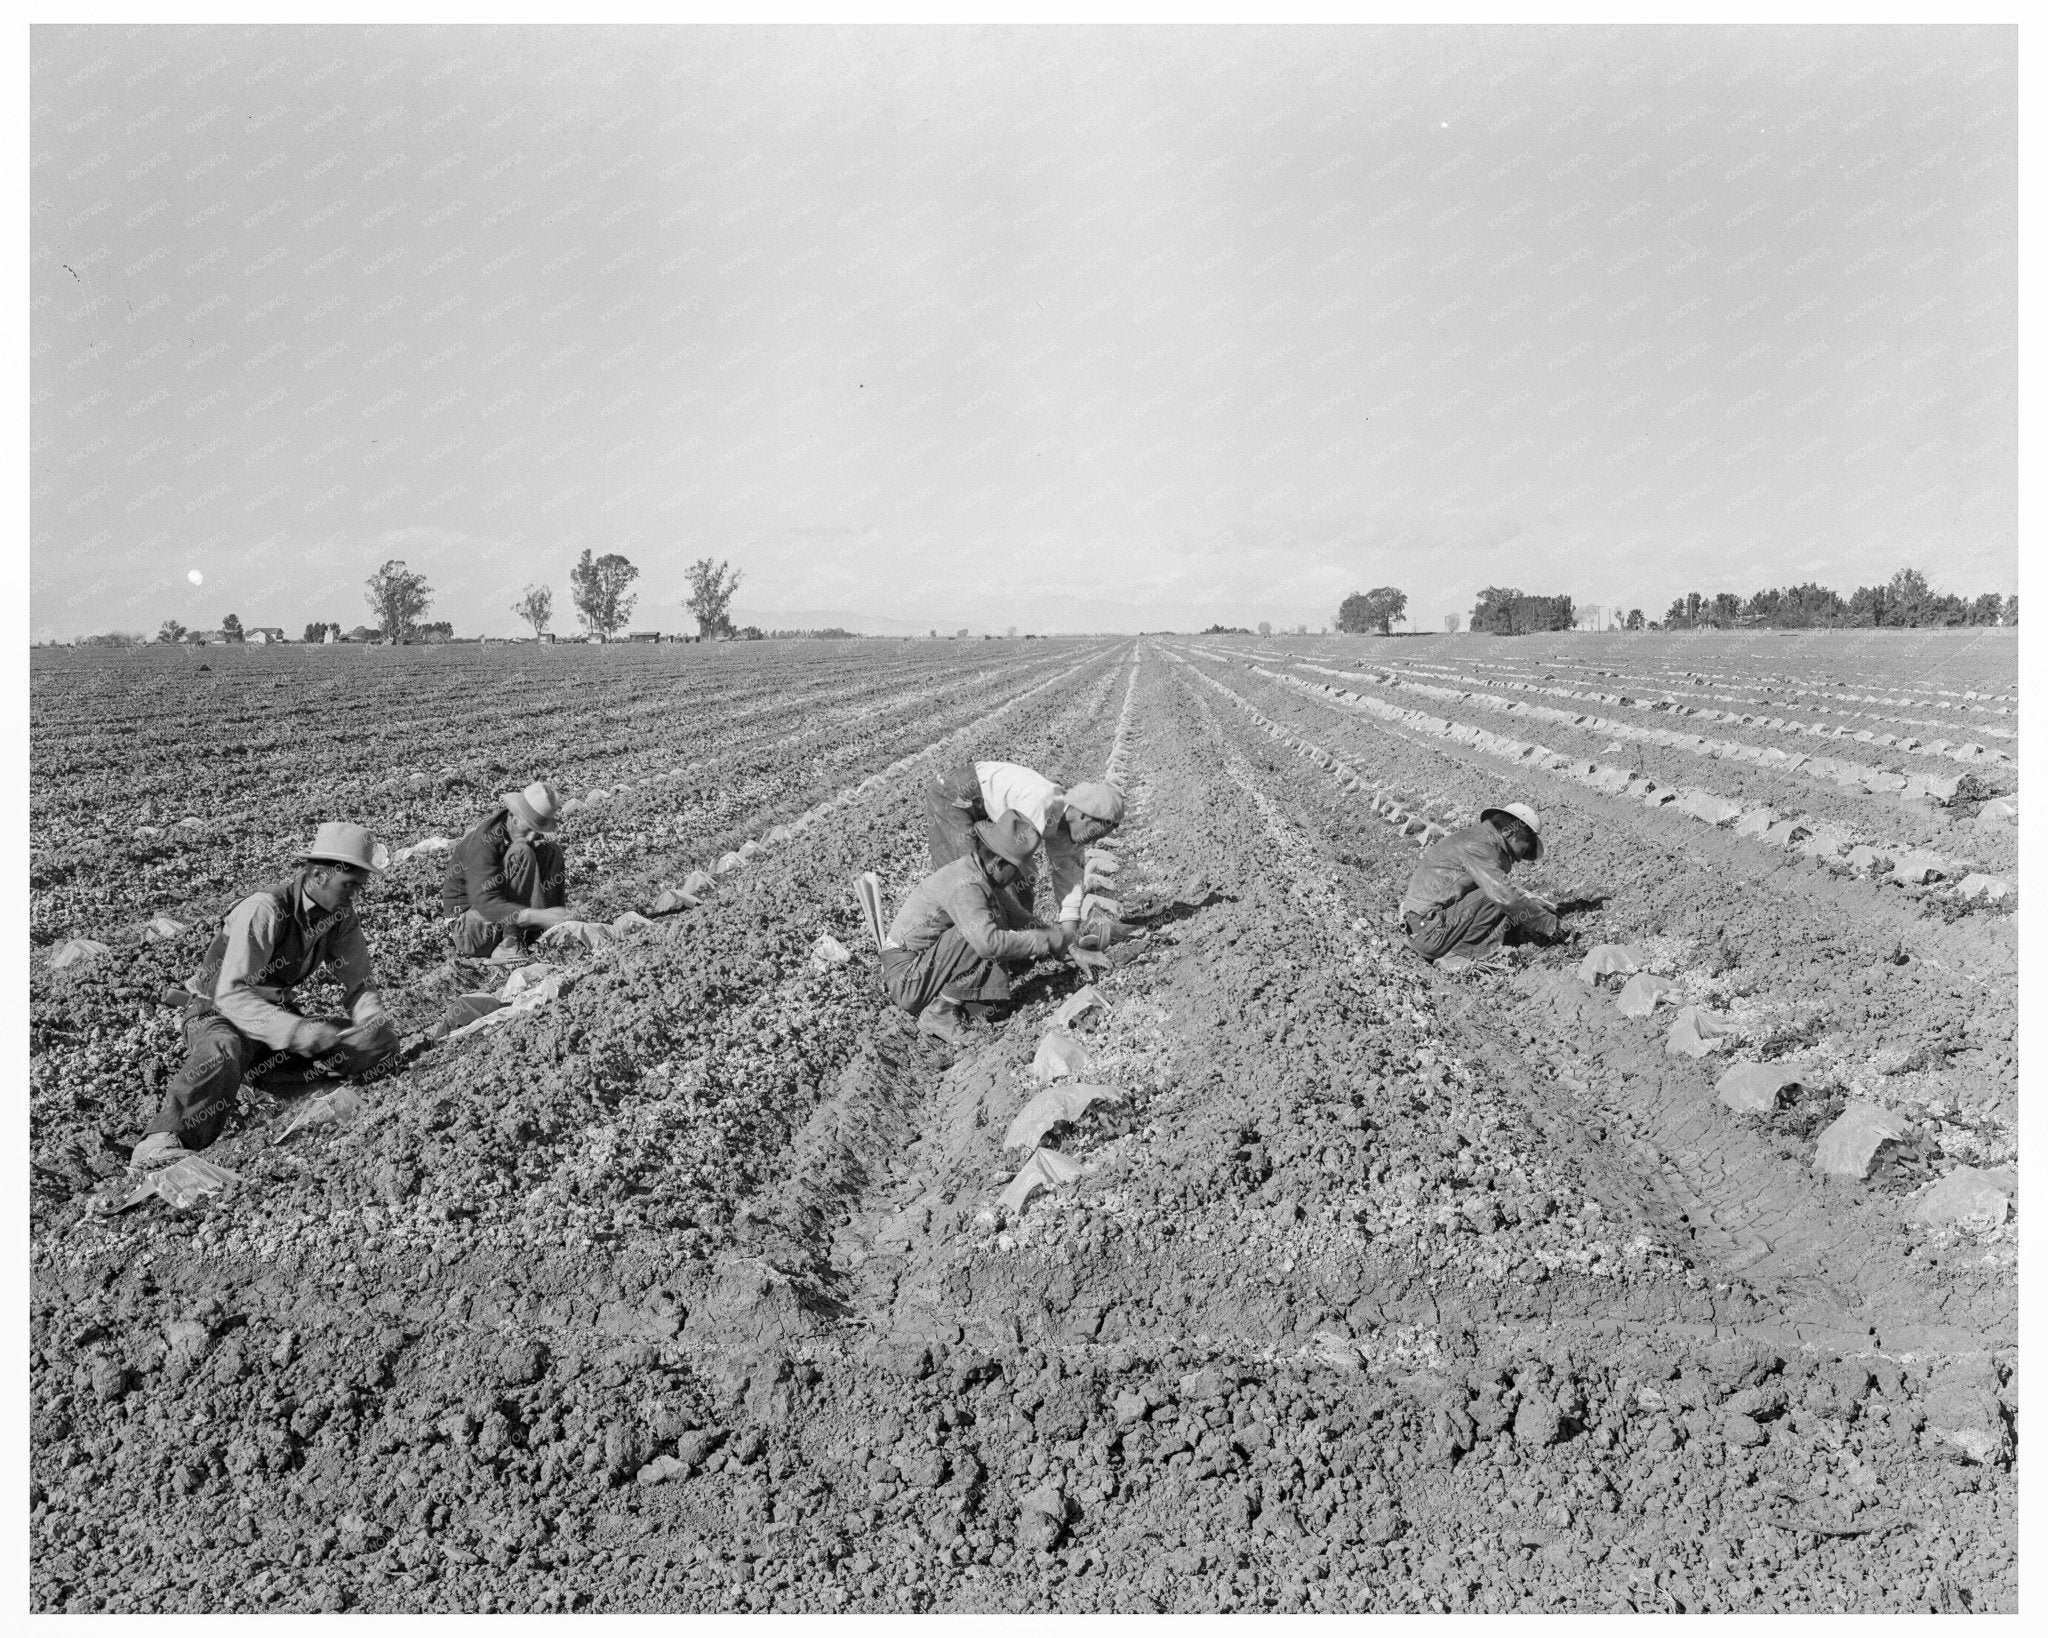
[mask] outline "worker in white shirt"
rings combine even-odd
[[[1124,817],[1124,797],[1119,787],[1105,782],[1084,782],[1067,791],[1025,765],[997,761],[964,763],[936,777],[926,790],[930,853],[934,870],[973,852],[974,824],[1013,811],[1038,833],[1050,878],[1056,920],[1073,928],[1080,924],[1085,893],[1086,847],[1112,832]],[[1017,914],[1029,918],[1033,895],[1031,871],[1007,891],[1018,899]]]

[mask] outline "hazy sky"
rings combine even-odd
[[[32,39],[32,634],[195,625],[363,621],[362,579],[388,556],[425,571],[458,630],[509,632],[520,586],[546,580],[568,628],[567,566],[585,545],[641,564],[639,625],[682,630],[683,565],[708,552],[743,568],[742,612],[1046,630],[1329,620],[1345,592],[1391,582],[1430,626],[1493,582],[1660,613],[1675,594],[1818,579],[1846,591],[1909,562],[1962,593],[2016,588],[2015,34],[2008,28],[969,30],[38,28]]]

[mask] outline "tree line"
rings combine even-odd
[[[309,622],[303,628],[301,642],[376,641],[391,643],[447,641],[454,636],[451,622],[424,620],[434,598],[427,577],[395,559],[386,561],[366,582],[365,599],[375,620],[345,633],[339,622]],[[629,623],[638,595],[629,589],[641,571],[620,553],[595,555],[587,547],[569,572],[572,603],[587,636],[608,642]],[[756,627],[737,632],[730,617],[731,600],[741,581],[741,573],[724,560],[715,563],[707,557],[692,563],[686,571],[691,590],[684,604],[699,624],[699,637],[760,636]],[[550,586],[529,584],[511,610],[531,626],[537,639],[546,635],[553,618],[554,596]],[[163,621],[155,641],[167,644],[206,639],[174,618]],[[230,644],[246,641],[249,635],[236,613],[223,617],[219,637]],[[142,634],[110,632],[80,639],[90,645],[142,644]]]
[[[1924,574],[1910,567],[1900,569],[1884,585],[1858,586],[1846,600],[1837,591],[1813,583],[1755,592],[1745,599],[1724,591],[1708,597],[1693,591],[1673,601],[1661,625],[1664,630],[1721,629],[1744,627],[1785,628],[1835,627],[1860,628],[1944,627],[2018,625],[2018,596],[1986,592],[1968,600],[1957,594],[1935,592]]]

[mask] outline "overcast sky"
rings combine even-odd
[[[458,631],[512,632],[519,588],[546,581],[568,628],[567,566],[585,545],[641,565],[639,626],[685,630],[683,566],[706,553],[743,569],[742,612],[1042,631],[1329,621],[1346,591],[1393,583],[1432,627],[1489,583],[1660,613],[1676,594],[1816,580],[1847,590],[1911,562],[1947,590],[2016,589],[2015,35],[2009,28],[1065,30],[40,28],[32,38],[33,635],[188,625],[360,622],[363,577],[389,556],[424,570]]]

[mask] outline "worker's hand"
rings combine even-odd
[[[1105,953],[1083,949],[1077,946],[1068,953],[1069,962],[1087,978],[1109,971],[1113,964]]]
[[[343,1031],[332,1023],[324,1020],[307,1020],[299,1029],[296,1050],[309,1057],[317,1058],[326,1057],[338,1049],[343,1041]]]
[[[1048,930],[1048,952],[1056,956],[1066,955],[1071,949],[1075,941],[1077,930],[1073,924],[1062,923]]]
[[[519,911],[517,919],[521,926],[541,930],[550,929],[567,920],[582,919],[577,911],[569,907],[527,909]]]

